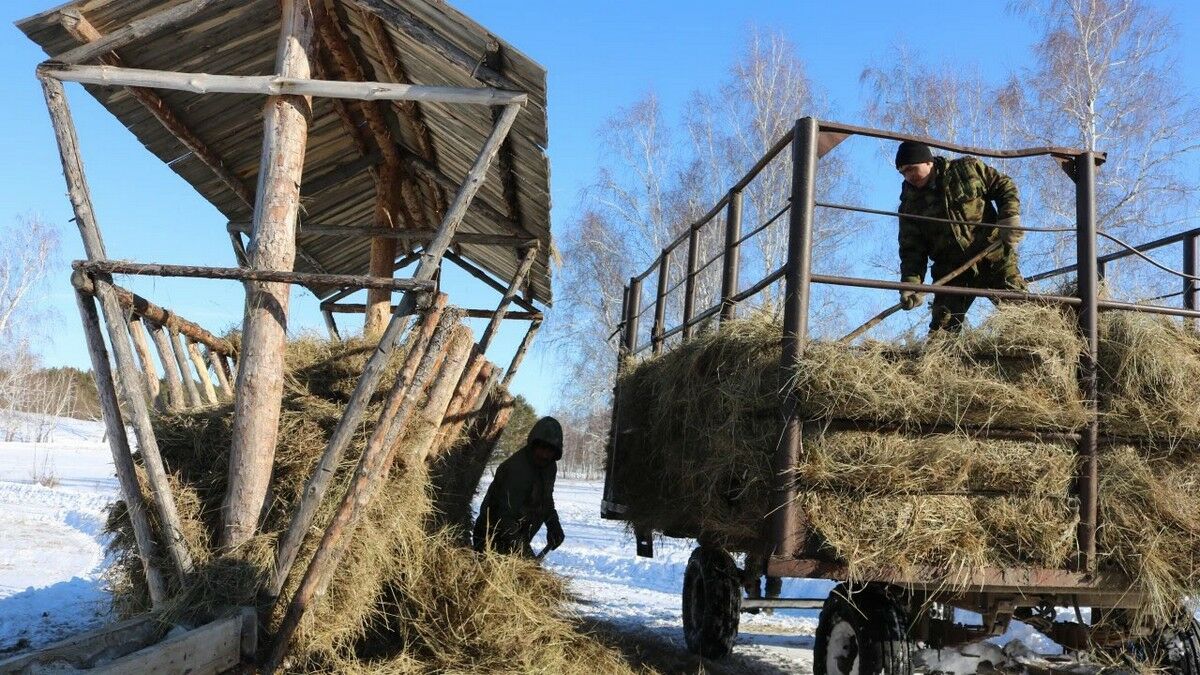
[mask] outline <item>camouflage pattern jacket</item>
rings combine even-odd
[[[933,172],[925,188],[917,188],[905,181],[901,192],[898,213],[948,219],[973,223],[995,223],[1000,219],[1020,215],[1019,189],[1011,178],[973,157],[964,157],[952,160],[935,156]],[[935,267],[934,277],[950,271],[1000,237],[996,228],[927,221],[902,216],[899,220],[899,252],[902,281],[923,282],[926,268],[931,259]],[[1015,257],[1015,249],[1006,246],[987,258],[997,262],[1007,257]]]

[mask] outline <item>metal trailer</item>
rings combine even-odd
[[[799,120],[711,210],[665,247],[652,265],[625,286],[622,319],[613,336],[620,336],[618,366],[647,351],[659,355],[669,340],[688,340],[701,322],[733,318],[735,306],[782,279],[785,286],[781,369],[796,364],[807,343],[810,287],[814,284],[967,295],[1000,299],[1030,298],[1075,308],[1087,352],[1081,355],[1078,386],[1094,411],[1097,397],[1098,312],[1121,309],[1197,319],[1196,253],[1200,227],[1133,247],[1117,240],[1120,252],[1098,256],[1095,198],[1096,170],[1106,160],[1103,153],[1068,148],[1044,147],[1007,151],[968,147],[916,136],[805,118]],[[1178,673],[1200,673],[1200,633],[1195,626],[1153,635],[1122,620],[1141,599],[1124,580],[1096,570],[1098,424],[1094,422],[1076,434],[1046,434],[1019,430],[971,429],[980,436],[1032,440],[1048,438],[1076,443],[1080,459],[1074,491],[1079,501],[1078,557],[1068,569],[983,569],[959,590],[948,591],[934,569],[852,586],[843,565],[807,545],[805,526],[794,509],[797,486],[785,478],[801,459],[804,423],[791,396],[780,402],[786,426],[772,462],[774,484],[761,538],[740,546],[757,569],[740,570],[731,554],[701,539],[688,564],[683,586],[683,621],[689,649],[714,659],[727,654],[736,636],[739,612],[769,607],[822,609],[815,645],[815,672],[911,672],[911,646],[918,642],[939,647],[962,645],[1004,633],[1013,618],[1025,621],[1071,650],[1094,645],[1138,645],[1143,657],[1155,650],[1171,655],[1167,666]],[[849,136],[919,141],[937,148],[986,158],[1052,157],[1076,185],[1076,264],[1030,276],[1031,281],[1076,273],[1077,294],[1066,296],[909,283],[813,273],[811,263],[814,210],[820,208],[896,216],[889,212],[818,201],[814,192],[819,160]],[[1183,293],[1182,308],[1100,299],[1098,289],[1106,264],[1176,243],[1183,244]],[[792,176],[789,205],[750,232],[742,234],[742,194],[757,175],[790,147]],[[739,246],[787,214],[788,241],[786,263],[745,289],[739,289]],[[827,598],[742,598],[740,578],[748,575],[841,581]],[[624,428],[615,390],[602,517],[622,521],[625,508],[611,469],[621,462]],[[720,259],[722,266],[719,302],[706,309],[696,309],[697,275]],[[703,230],[725,210],[724,242],[719,253],[702,264],[698,244]],[[1061,622],[1056,617],[1055,607],[1093,607],[1093,622]],[[682,322],[666,325],[666,296],[683,285]],[[643,295],[653,298],[653,321],[646,342],[639,339]],[[686,274],[668,288],[670,260],[686,246]],[[915,430],[843,420],[834,424],[880,432],[911,433]],[[638,555],[653,557],[653,532],[635,531]],[[967,609],[983,616],[980,626],[955,623],[953,608]],[[665,536],[696,538],[697,532],[661,532]],[[643,285],[649,277],[657,283],[649,295]],[[939,431],[931,426],[916,433]]]

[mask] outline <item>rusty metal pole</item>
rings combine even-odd
[[[734,317],[735,302],[733,298],[738,292],[738,279],[740,267],[740,246],[737,242],[741,235],[742,213],[742,194],[739,190],[730,193],[726,217],[723,270],[722,274],[720,319],[722,323]]]
[[[687,273],[686,271],[683,313],[683,324],[682,339],[687,340],[692,336],[693,330],[691,323],[695,308],[696,280],[696,270],[699,264],[699,229],[694,227],[689,231]]]
[[[1099,277],[1097,255],[1097,232],[1095,218],[1095,164],[1093,152],[1085,152],[1076,158],[1075,167],[1077,226],[1077,286],[1081,303],[1078,314],[1078,328],[1085,341],[1084,350],[1079,363],[1079,383],[1084,402],[1092,414],[1092,421],[1081,430],[1078,451],[1080,458],[1076,485],[1080,501],[1080,518],[1077,532],[1079,551],[1077,565],[1080,570],[1090,570],[1094,568],[1096,554],[1096,533],[1098,513],[1098,461],[1097,457],[1098,427],[1097,411],[1098,383],[1096,357],[1098,346],[1098,295]]]
[[[1190,234],[1183,240],[1183,273],[1193,277],[1197,275],[1197,254],[1200,250],[1200,237],[1194,234]],[[1182,303],[1185,309],[1193,310],[1197,309],[1197,301],[1200,294],[1200,283],[1193,279],[1184,279],[1184,283]],[[1194,326],[1196,322],[1193,318],[1190,322]]]
[[[797,121],[792,146],[793,173],[792,177],[788,248],[786,266],[781,367],[786,380],[802,356],[807,341],[815,183],[819,126],[816,118],[806,117]],[[783,560],[794,558],[803,544],[802,527],[797,509],[795,487],[790,475],[802,456],[803,426],[794,392],[789,391],[785,398],[782,411],[785,418],[784,434],[773,456],[773,481],[770,499],[772,557]]]
[[[663,349],[663,338],[665,318],[666,288],[669,278],[670,249],[664,249],[659,259],[659,270],[657,281],[653,326],[651,334],[652,349],[654,355],[660,355]]]
[[[622,513],[616,491],[617,486],[613,482],[614,469],[618,463],[617,455],[620,444],[622,418],[619,402],[619,380],[626,358],[636,349],[638,316],[640,308],[641,281],[632,277],[629,284],[623,291],[623,313],[624,324],[618,347],[617,367],[614,382],[609,442],[608,465],[606,473],[601,512],[601,517],[608,519],[620,519]]]

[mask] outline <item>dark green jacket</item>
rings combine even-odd
[[[1020,215],[1020,202],[1017,186],[1011,178],[973,157],[964,157],[952,160],[936,156],[932,176],[925,188],[917,188],[905,181],[901,190],[899,213],[941,218],[974,223],[995,223],[1000,219]],[[898,242],[902,281],[924,282],[926,268],[932,260],[935,269],[951,270],[998,238],[1000,232],[996,228],[934,222],[902,217],[899,218]],[[989,258],[997,261],[1008,256],[1015,257],[1015,250],[1007,246]]]
[[[556,475],[556,462],[551,462],[543,467],[536,466],[532,460],[531,446],[527,445],[500,464],[481,504],[479,519],[490,532],[507,534],[518,532],[529,538],[545,523],[558,523],[559,518],[554,505],[553,492]]]

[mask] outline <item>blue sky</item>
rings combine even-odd
[[[583,187],[592,180],[597,160],[596,131],[607,116],[652,90],[660,96],[668,119],[675,119],[693,90],[710,88],[725,76],[751,26],[782,30],[797,44],[813,78],[830,96],[841,121],[861,123],[859,75],[866,64],[889,58],[901,41],[921,51],[927,63],[970,62],[991,77],[1021,69],[1034,37],[1025,18],[1006,12],[1007,2],[826,2],[773,0],[737,3],[710,1],[598,2],[455,0],[453,4],[545,66],[549,72],[549,114],[554,228],[566,226]],[[222,216],[153,156],[79,88],[69,89],[99,219],[112,257],[146,261],[233,265]],[[5,103],[5,123],[0,126],[0,223],[11,223],[20,215],[34,214],[61,227],[62,257],[46,290],[58,315],[41,350],[48,364],[88,365],[67,278],[67,262],[83,256],[63,184],[54,141],[33,67],[45,57],[11,23],[52,6],[56,0],[7,0],[0,8],[0,99]],[[241,286],[228,282],[128,278],[123,284],[215,330],[241,323]],[[1177,53],[1184,83],[1200,83],[1200,2],[1160,2],[1176,21],[1180,44]],[[557,385],[553,356],[544,345],[535,347],[514,387],[541,409],[554,408]],[[495,294],[448,272],[445,282],[457,302],[479,306],[494,303]],[[312,296],[301,290],[293,298],[293,330],[324,330]],[[505,364],[524,328],[515,325],[501,333],[494,358]],[[888,182],[886,196],[894,196],[895,186]]]

